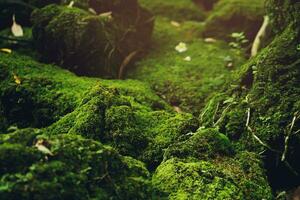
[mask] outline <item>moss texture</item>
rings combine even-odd
[[[261,161],[253,154],[246,152],[242,152],[233,159],[224,159],[212,161],[186,160],[175,158],[170,159],[161,164],[157,169],[153,177],[152,182],[157,189],[167,193],[169,199],[250,199],[272,199],[271,190],[266,180],[265,174],[261,167]]]
[[[34,11],[32,15],[33,25],[33,36],[37,44],[37,48],[46,62],[54,62],[63,66],[79,75],[117,77],[122,75],[125,66],[122,66],[125,59],[130,55],[135,52],[135,57],[128,61],[132,61],[138,57],[137,55],[140,54],[147,45],[151,36],[153,25],[153,19],[151,14],[138,6],[137,2],[132,2],[124,9],[120,9],[125,1],[120,1],[101,7],[103,4],[99,2],[100,6],[96,3],[93,8],[100,13],[111,11],[113,16],[98,16],[78,8],[70,8],[62,6],[50,5],[41,9]]]
[[[212,37],[230,40],[230,34],[234,32],[244,32],[249,41],[253,41],[262,23],[264,14],[264,0],[246,1],[248,0],[220,0],[214,7],[214,8],[206,20],[204,29],[203,34],[206,37]]]
[[[151,49],[151,53],[140,62],[137,63],[137,67],[129,72],[127,77],[137,79],[150,84],[154,91],[172,105],[179,107],[184,111],[198,115],[206,98],[216,90],[223,86],[226,81],[231,75],[233,70],[238,68],[244,60],[243,54],[231,49],[223,42],[219,41],[215,43],[206,43],[201,39],[197,39],[201,33],[202,25],[197,22],[188,22],[182,23],[180,27],[175,27],[171,25],[169,19],[157,17]],[[188,50],[182,53],[178,53],[174,48],[181,42],[186,42]],[[233,62],[233,68],[226,68],[228,59]],[[187,56],[191,56],[191,62],[184,60]]]
[[[163,1],[155,0],[150,1],[148,0],[139,0],[140,4],[144,7],[149,9],[152,13],[158,16],[162,16],[166,17],[171,20],[179,21],[180,22],[186,20],[191,20],[202,21],[204,20],[206,15],[204,11],[199,7],[196,6],[192,1],[186,0],[167,0]]]
[[[224,93],[213,97],[204,110],[200,118],[203,124],[208,127],[213,126],[218,126],[222,132],[229,136],[230,139],[235,140],[237,144],[237,148],[250,150],[258,153],[264,151],[266,165],[269,172],[269,176],[272,186],[276,189],[286,187],[292,187],[299,184],[299,163],[296,158],[299,156],[299,136],[295,133],[299,128],[298,122],[299,118],[299,103],[297,96],[299,96],[298,82],[299,72],[299,50],[296,49],[299,42],[299,8],[287,1],[279,5],[285,5],[291,11],[287,16],[287,24],[285,28],[276,29],[278,31],[282,30],[268,47],[263,50],[259,55],[248,62],[236,75],[230,89]],[[282,20],[280,12],[278,18],[274,15],[274,21]]]

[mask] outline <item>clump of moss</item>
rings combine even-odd
[[[65,79],[63,74],[55,74],[55,70],[48,68],[49,66],[42,67],[40,63],[34,62],[31,58],[19,56],[14,54],[10,55],[1,54],[0,67],[4,76],[0,83],[1,87],[0,92],[0,97],[2,117],[6,119],[8,125],[12,125],[20,127],[42,127],[47,126],[74,109],[78,103],[85,88],[89,83],[80,80],[81,83],[76,83],[72,81],[62,81]],[[54,80],[52,78],[56,76],[58,78]],[[74,93],[73,89],[79,91]]]
[[[48,148],[54,154],[51,156],[46,156],[35,147],[31,145],[26,146],[7,142],[1,145],[0,149],[1,164],[1,180],[1,197],[4,199],[39,199],[44,198],[51,199],[64,198],[81,199],[92,198],[105,199],[109,198],[116,199],[120,198],[131,199],[147,199],[147,197],[152,195],[152,189],[148,180],[149,174],[143,165],[134,159],[120,156],[115,150],[110,147],[104,146],[100,143],[74,135],[62,135],[48,137],[42,135],[38,136],[37,140],[42,139],[48,143]],[[4,166],[11,163],[9,168]],[[23,138],[18,139],[23,141]]]
[[[218,159],[214,161],[208,161],[190,160],[174,158],[168,160],[162,163],[157,169],[152,179],[153,185],[163,192],[167,193],[169,199],[250,199],[273,199],[271,190],[266,180],[266,177],[262,169],[260,160],[253,154],[245,152],[240,154],[234,159]]]
[[[264,10],[264,0],[246,1],[248,0],[220,0],[214,7],[211,13],[206,20],[204,29],[203,34],[206,37],[212,37],[230,40],[230,34],[236,32],[244,32],[248,40],[253,41],[261,25],[263,20]]]
[[[204,129],[192,134],[192,136],[185,136],[181,138],[168,147],[167,152],[163,155],[165,160],[173,157],[182,158],[187,158],[192,157],[196,158],[200,160],[207,160],[216,158],[217,156],[221,156],[232,155],[233,151],[233,148],[228,138],[224,135],[213,129]]]
[[[62,65],[66,68],[80,75],[98,76],[121,77],[123,74],[125,65],[124,61],[129,56],[134,58],[125,62],[133,61],[147,45],[151,36],[153,25],[152,15],[147,11],[139,7],[137,3],[124,10],[119,9],[121,5],[117,3],[110,4],[106,7],[100,1],[92,7],[99,13],[112,11],[111,16],[102,16],[94,15],[78,8],[70,8],[54,5],[50,5],[41,9],[34,11],[32,15],[33,24],[33,35],[39,51],[43,56],[45,61],[52,62]]]
[[[149,9],[153,14],[166,17],[171,20],[175,20],[180,22],[186,20],[193,20],[200,21],[204,20],[205,16],[205,14],[203,10],[195,5],[192,1],[186,0],[167,0],[163,1],[155,0],[150,1],[146,0],[139,0],[140,4],[144,7]]]

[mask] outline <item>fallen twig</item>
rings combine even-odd
[[[293,127],[294,129],[295,122],[297,118],[296,114],[295,114],[292,120],[291,125],[286,134],[285,138],[285,142],[284,151],[282,155],[281,160],[282,162],[285,161],[287,152],[288,150],[288,145],[289,139],[292,133]]]

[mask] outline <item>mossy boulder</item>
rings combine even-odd
[[[50,5],[41,9],[34,11],[32,15],[33,27],[33,37],[37,45],[38,51],[43,55],[43,59],[48,62],[54,62],[80,75],[115,77],[121,77],[125,67],[132,61],[137,58],[146,47],[150,41],[153,25],[153,19],[151,14],[147,11],[138,6],[140,5],[132,3],[127,9],[119,9],[125,3],[122,0],[123,4],[117,3],[110,3],[105,7],[100,7],[106,5],[100,2],[93,7],[99,13],[111,11],[113,13],[99,16],[78,8],[70,8],[62,6]]]
[[[168,199],[248,199],[273,199],[271,190],[266,179],[265,173],[261,166],[261,161],[253,153],[243,152],[233,159],[224,158],[214,161],[208,161],[190,160],[174,158],[167,160],[160,165],[153,176],[152,183],[158,190],[167,193]]]
[[[79,135],[102,142],[115,148],[123,155],[135,157],[147,163],[147,167],[154,169],[162,160],[165,149],[179,137],[190,132],[194,132],[199,126],[197,119],[190,114],[176,112],[155,94],[151,90],[148,85],[132,80],[124,81],[96,79],[78,77],[69,72],[52,65],[47,65],[34,61],[29,57],[13,54],[0,54],[3,78],[1,82],[0,97],[2,128],[1,132],[10,132],[15,129],[28,127],[39,128],[46,135],[55,135],[64,134]],[[33,136],[28,133],[28,137]]]
[[[1,189],[0,194],[3,199],[53,199],[62,198],[83,199],[90,198],[105,199],[109,198],[114,199],[145,199],[152,194],[151,184],[147,180],[149,177],[149,173],[141,163],[131,158],[121,156],[113,149],[98,142],[73,135],[59,135],[50,137],[39,135],[37,139],[47,141],[48,147],[53,154],[52,156],[44,154],[31,144],[27,146],[16,143],[12,143],[6,142],[2,144],[0,149],[1,165],[1,182],[0,180]],[[19,138],[20,142],[24,138]],[[11,164],[9,167],[5,165]]]
[[[230,88],[221,95],[213,97],[201,114],[202,123],[209,127],[214,125],[219,127],[221,132],[229,136],[229,138],[235,141],[237,148],[250,150],[259,153],[264,151],[264,159],[271,184],[274,189],[287,189],[299,185],[299,172],[300,164],[298,160],[300,153],[299,145],[300,139],[299,134],[295,134],[299,128],[299,103],[298,96],[300,95],[299,86],[299,62],[300,52],[298,47],[300,42],[299,17],[299,6],[289,1],[283,1],[278,4],[273,4],[276,9],[278,5],[284,6],[287,17],[286,16],[285,27],[274,27],[277,31],[277,35],[270,45],[263,49],[260,54],[245,64],[232,80]],[[274,17],[274,21],[283,20],[281,14],[271,13]],[[218,124],[212,123],[213,115],[218,120]],[[290,10],[289,14],[286,10]]]
[[[248,0],[220,0],[214,7],[207,19],[206,18],[203,34],[204,37],[211,37],[223,39],[230,40],[231,33],[238,32],[244,32],[248,40],[253,41],[263,21],[264,11],[264,0],[246,1]]]
[[[176,21],[181,22],[185,20],[191,20],[202,21],[204,20],[206,15],[204,11],[199,7],[196,6],[192,1],[188,0],[164,0],[166,1],[154,0],[151,1],[147,0],[139,0],[140,4],[144,7],[150,10],[153,14],[166,17],[171,20],[175,20]]]
[[[205,130],[200,130],[195,133],[190,133],[180,138],[171,145],[169,146],[164,155],[164,159],[166,160],[173,157],[182,158],[186,158],[193,157],[202,160],[206,160],[213,159],[219,156],[229,156],[233,154],[233,148],[228,138],[224,135],[213,129],[203,129]]]
[[[2,0],[0,3],[0,19],[1,23],[0,26],[0,30],[4,29],[5,28],[11,27],[12,23],[13,23],[12,18],[13,15],[15,15],[17,23],[21,24],[22,26],[26,26],[28,27],[32,25],[31,21],[30,20],[30,16],[32,12],[35,8],[39,8],[49,4],[56,3],[60,3],[61,0],[45,0],[41,1],[37,0]]]

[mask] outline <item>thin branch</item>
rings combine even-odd
[[[285,161],[287,152],[288,150],[288,145],[289,139],[292,133],[293,128],[295,124],[295,122],[297,118],[296,114],[293,118],[292,123],[291,121],[291,125],[288,131],[287,132],[285,139],[285,142],[284,151],[282,155],[281,160],[282,162]]]

